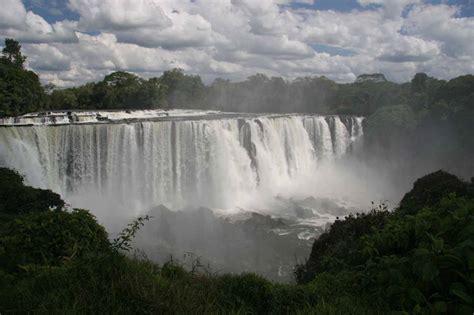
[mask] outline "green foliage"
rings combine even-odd
[[[340,114],[351,114],[367,116],[371,115],[379,109],[387,106],[391,106],[397,104],[405,104],[408,97],[408,92],[405,85],[396,84],[392,82],[378,82],[366,81],[364,82],[349,84],[341,84],[338,91],[334,97],[334,102],[330,105],[334,112]]]
[[[89,212],[82,210],[45,209],[45,204],[30,210],[10,211],[16,203],[8,201],[9,214],[0,226],[0,312],[107,313],[192,313],[214,314],[227,313],[264,314],[379,314],[394,311],[418,314],[437,314],[442,313],[469,314],[474,310],[474,211],[473,184],[467,184],[444,172],[436,172],[415,182],[413,190],[406,195],[395,212],[388,212],[384,204],[366,214],[351,215],[342,220],[338,220],[315,242],[309,261],[296,269],[298,285],[272,283],[255,274],[223,275],[209,273],[196,258],[189,271],[173,260],[161,266],[144,259],[131,258],[120,254],[121,250],[130,251],[130,241],[148,218],[142,217],[129,224],[114,242],[109,243],[106,232]],[[28,194],[19,175],[11,171],[0,169],[0,184],[9,184],[19,191],[10,190],[11,195]]]
[[[2,56],[0,59],[0,115],[17,115],[36,110],[43,107],[45,103],[45,94],[38,77],[34,72],[23,69],[26,58],[20,52],[21,47],[18,42],[7,38],[5,41],[5,46],[2,52]]]
[[[348,264],[357,264],[363,261],[358,252],[358,242],[361,237],[377,229],[382,228],[391,214],[387,209],[385,204],[381,204],[378,208],[374,209],[367,213],[358,213],[355,215],[351,214],[343,220],[337,219],[331,226],[329,231],[323,234],[314,242],[308,262],[304,265],[299,265],[295,270],[295,274],[296,280],[300,283],[305,283],[311,281],[317,273],[344,268]]]
[[[24,65],[25,60],[26,62],[26,57],[22,55],[21,50],[21,45],[16,41],[12,39],[6,37],[5,42],[5,46],[2,51],[2,63],[8,63],[17,68],[22,69],[23,69]]]
[[[403,141],[403,139],[412,135],[417,125],[417,121],[411,108],[406,105],[397,105],[395,106],[388,106],[379,108],[378,110],[367,119],[366,123],[365,134],[368,141],[379,144],[382,143],[386,146],[389,146],[393,143],[399,141]]]
[[[187,75],[180,69],[173,69],[164,72],[162,76],[158,79],[163,88],[166,92],[166,106],[174,108],[200,108],[205,105],[202,103],[205,91],[205,87],[200,77],[199,76]]]
[[[120,232],[118,237],[114,239],[111,245],[114,250],[130,251],[132,248],[131,242],[141,227],[144,226],[145,222],[153,218],[152,216],[146,215],[139,217],[129,224]]]
[[[31,264],[55,266],[60,265],[65,261],[89,252],[108,250],[109,246],[107,234],[102,226],[98,225],[93,215],[86,210],[76,209],[70,212],[58,210],[48,211],[37,213],[24,214],[1,225],[0,236],[0,264],[3,269],[10,270]]]
[[[0,168],[0,217],[8,217],[14,215],[27,213],[48,211],[50,208],[55,209],[62,209],[65,204],[59,195],[49,190],[38,189],[27,186],[24,186],[22,177],[14,171],[4,168]]]
[[[22,177],[15,172],[4,168],[0,168],[0,216],[2,220],[0,224],[0,269],[11,271],[25,268],[29,265],[39,265],[56,266],[74,257],[82,255],[87,252],[93,252],[101,250],[108,250],[110,246],[105,229],[96,222],[95,217],[85,210],[75,209],[69,212],[63,209],[65,203],[58,195],[50,191],[24,186]]]
[[[375,281],[376,293],[380,296],[384,296],[395,305],[399,305],[407,310],[419,308],[429,311],[442,306],[450,313],[460,313],[462,309],[474,310],[473,299],[465,297],[474,296],[473,269],[469,261],[474,254],[474,243],[472,237],[474,233],[474,201],[453,197],[444,197],[439,204],[431,208],[425,207],[412,216],[397,215],[387,224],[385,228],[372,235],[363,238],[365,251],[371,264],[366,264],[367,274]]]
[[[413,212],[424,207],[433,206],[439,203],[443,197],[447,197],[454,192],[459,197],[469,195],[474,198],[474,192],[471,186],[467,185],[455,176],[440,170],[439,171],[429,174],[415,181],[413,188],[410,192],[406,193],[400,203],[398,211],[399,213],[408,214],[413,214]]]
[[[369,310],[367,301],[356,300],[345,294],[321,295],[317,291],[325,292],[324,286],[306,285],[286,285],[272,283],[254,274],[230,275],[211,275],[191,274],[175,263],[161,267],[144,259],[129,258],[115,252],[105,254],[98,253],[81,257],[57,267],[35,266],[27,269],[18,274],[0,272],[0,310],[4,312],[79,313],[203,314],[342,314],[377,313]],[[331,287],[334,282],[328,280],[327,285]]]
[[[348,218],[346,226],[367,225],[362,233],[353,233],[349,230],[341,231],[344,224],[336,222],[326,234],[316,241],[310,259],[299,276],[300,281],[310,281],[315,285],[320,285],[327,277],[328,272],[340,282],[350,274],[350,280],[345,280],[344,291],[364,297],[369,297],[375,303],[385,305],[392,310],[423,314],[437,314],[441,313],[460,314],[471,314],[474,309],[474,260],[474,199],[471,193],[474,187],[447,173],[437,172],[420,179],[416,182],[412,191],[406,194],[399,208],[393,214],[383,215],[384,211],[380,213],[379,220],[366,220],[377,215],[377,210],[366,217]],[[348,236],[350,240],[350,246],[346,245]],[[330,246],[324,247],[324,242],[329,242]]]

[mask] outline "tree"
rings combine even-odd
[[[22,69],[24,69],[24,64],[26,60],[26,56],[23,56],[21,52],[21,45],[16,41],[12,39],[6,37],[5,42],[5,46],[2,51],[2,59],[10,63],[16,67]]]
[[[385,106],[380,108],[373,114],[367,118],[364,133],[367,140],[370,144],[378,144],[385,148],[390,148],[392,145],[406,142],[415,130],[417,126],[417,121],[412,109],[406,105],[397,105],[393,106]]]
[[[45,103],[45,94],[38,77],[34,72],[18,68],[14,65],[8,62],[6,63],[2,62],[0,65],[0,111],[7,115],[17,115],[42,109]]]
[[[103,81],[105,83],[109,86],[116,87],[124,87],[132,85],[138,85],[142,83],[142,79],[140,79],[137,75],[123,71],[117,71],[105,76],[105,77]]]
[[[173,69],[164,72],[160,80],[163,87],[167,92],[167,102],[171,107],[182,108],[187,108],[192,107],[196,108],[201,106],[204,98],[205,87],[200,77],[199,76],[187,75],[180,69]]]
[[[429,78],[427,74],[425,73],[416,73],[416,75],[414,77],[411,82],[412,92],[415,93],[425,92],[427,82]]]

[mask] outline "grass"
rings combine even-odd
[[[170,262],[161,266],[147,260],[112,252],[113,253],[87,255],[59,266],[23,266],[20,273],[12,273],[0,272],[0,311],[5,314],[12,313],[66,313],[70,314],[99,313],[129,314],[133,313],[150,314],[321,314],[367,314],[370,304],[336,288],[340,285],[330,276],[317,282],[304,285],[280,284],[273,283],[255,274],[223,275],[187,271],[176,262]],[[373,314],[383,313],[374,311]]]

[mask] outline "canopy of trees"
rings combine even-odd
[[[6,39],[0,60],[0,116],[5,115],[16,115],[30,111],[36,110],[45,106],[45,93],[37,75],[33,72],[24,69],[24,64],[26,57],[22,55],[19,43],[11,39]]]

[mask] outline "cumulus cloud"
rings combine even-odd
[[[11,37],[25,43],[67,42],[76,42],[77,38],[74,29],[77,22],[71,21],[61,21],[50,24],[43,17],[25,9],[23,3],[19,0],[1,0],[0,21],[0,37]]]
[[[164,13],[158,1],[148,0],[69,0],[69,8],[78,12],[80,16],[79,26],[88,30],[117,30],[136,29],[142,27],[155,27],[160,28],[170,26],[171,22]]]
[[[459,8],[454,6],[440,5],[435,6],[431,5],[423,5],[416,7],[410,11],[404,23],[404,31],[424,39],[436,41],[440,43],[441,48],[445,54],[451,57],[459,57],[470,58],[473,62],[472,58],[474,54],[474,17],[464,18],[458,16]]]
[[[101,79],[103,75],[116,70],[132,71],[145,76],[159,75],[165,70],[177,67],[194,74],[201,74],[208,82],[219,76],[237,80],[258,72],[288,78],[323,75],[341,82],[351,82],[361,73],[382,72],[391,80],[407,81],[419,70],[446,79],[468,72],[473,73],[474,57],[472,40],[474,36],[474,17],[461,17],[459,5],[429,4],[422,0],[357,0],[360,6],[348,11],[314,9],[312,0],[68,0],[68,9],[77,14],[78,18],[65,17],[58,21],[50,21],[32,11],[28,11],[20,0],[0,0],[4,9],[0,11],[0,37],[14,37],[21,42],[29,57],[29,66],[40,73],[42,79],[60,85],[72,85]],[[351,51],[342,57],[337,51]]]
[[[28,61],[29,66],[37,70],[44,71],[69,71],[71,68],[71,60],[70,56],[66,56],[65,54],[55,47],[47,44],[30,45],[27,52],[28,56],[29,56]]]
[[[27,13],[21,1],[17,0],[2,0],[2,10],[0,10],[0,28],[21,28],[26,20],[26,15]]]

